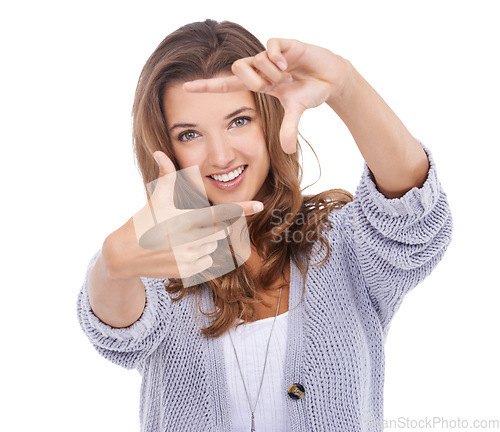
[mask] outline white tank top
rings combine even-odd
[[[288,391],[282,387],[284,371],[288,326],[288,311],[277,316],[270,343],[265,373],[261,391],[254,414],[256,431],[269,432],[284,432],[291,430],[285,403]],[[253,409],[258,393],[264,365],[267,344],[274,319],[274,316],[239,326],[230,330],[252,407]],[[251,412],[229,334],[225,333],[222,338],[228,383],[229,396],[234,432],[248,432],[251,428]]]

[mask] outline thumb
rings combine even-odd
[[[292,154],[295,153],[298,133],[298,127],[300,119],[302,115],[306,108],[299,105],[294,106],[285,108],[285,112],[280,131],[280,140],[283,151],[288,154]]]
[[[176,171],[175,167],[173,163],[170,159],[164,152],[160,151],[153,152],[153,156],[159,167],[159,171],[160,177],[164,176],[164,175],[172,173]]]
[[[148,194],[150,197],[152,207],[155,209],[155,212],[160,213],[174,206],[173,197],[174,188],[176,177],[176,170],[174,164],[164,152],[160,151],[156,151],[152,154],[159,167],[159,178],[147,184]],[[157,216],[157,220],[162,220]]]

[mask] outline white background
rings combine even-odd
[[[412,134],[430,147],[454,213],[454,235],[451,247],[432,275],[408,295],[392,323],[386,346],[385,418],[419,420],[436,417],[448,420],[500,419],[499,327],[498,232],[499,83],[499,27],[495,1],[338,1],[276,2],[251,0],[246,2],[90,1],[83,2],[27,1],[0,7],[1,71],[1,165],[3,245],[1,311],[2,344],[0,388],[3,396],[0,431],[139,431],[139,373],[119,368],[98,355],[80,329],[76,317],[76,300],[88,262],[107,236],[143,206],[146,199],[132,153],[130,116],[136,83],[145,61],[164,37],[183,24],[208,18],[239,22],[265,43],[269,37],[293,38],[320,45],[349,59],[401,118]],[[361,175],[362,159],[345,125],[325,106],[305,113],[300,131],[312,143],[322,162],[323,175],[313,191],[339,186],[354,192]],[[317,179],[318,169],[314,159],[307,157],[305,185]]]

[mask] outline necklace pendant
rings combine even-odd
[[[255,432],[255,427],[254,416],[252,412],[251,425],[251,432]]]

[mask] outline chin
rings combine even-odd
[[[244,196],[232,195],[234,196],[218,197],[214,197],[214,199],[209,198],[209,201],[213,204],[234,203],[243,202],[253,200],[253,198],[249,198],[248,196]]]

